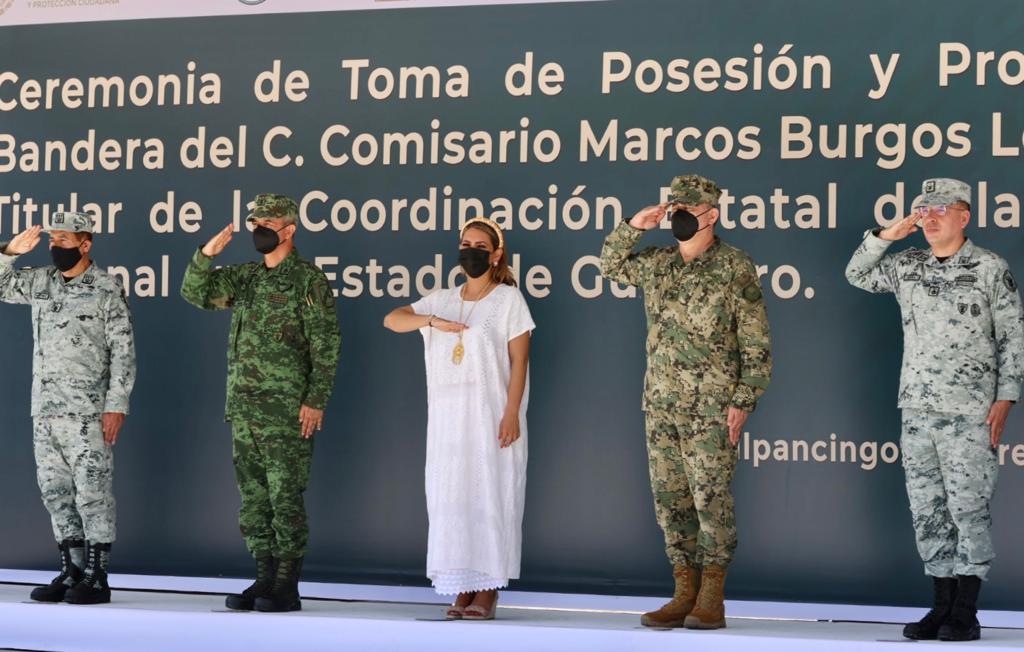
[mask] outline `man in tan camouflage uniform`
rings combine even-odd
[[[723,594],[726,569],[736,548],[734,504],[730,488],[738,457],[736,448],[743,425],[769,383],[771,364],[768,322],[756,268],[747,254],[721,241],[714,233],[720,189],[714,182],[696,175],[673,178],[669,203],[644,208],[629,221],[619,224],[606,240],[601,256],[604,277],[643,289],[648,324],[647,347],[648,360],[643,401],[651,478],[657,519],[664,532],[668,558],[673,562],[676,587],[673,599],[657,611],[642,615],[645,626],[713,629],[725,626]],[[645,231],[657,226],[669,215],[678,245],[631,252]]]

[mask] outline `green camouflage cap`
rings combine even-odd
[[[971,204],[971,187],[966,183],[955,179],[945,178],[926,179],[922,184],[922,188],[919,200],[915,200],[914,206],[931,206],[948,205],[960,201]]]
[[[87,213],[79,212],[55,212],[50,216],[49,225],[43,230],[47,232],[56,231],[62,231],[80,233],[93,233],[94,224],[92,215]]]
[[[698,175],[684,175],[673,178],[670,185],[671,189],[671,195],[668,203],[681,203],[689,205],[711,204],[716,205],[721,194],[719,186],[713,181]]]
[[[298,207],[294,200],[284,195],[268,193],[262,193],[255,196],[253,210],[247,217],[247,221],[251,222],[257,219],[263,219],[284,218],[289,219],[291,223],[295,223],[298,215]]]

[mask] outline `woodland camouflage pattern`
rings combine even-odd
[[[700,257],[686,263],[675,246],[631,252],[644,232],[622,222],[607,238],[601,254],[602,274],[613,281],[636,286],[643,290],[647,321],[647,368],[643,400],[651,480],[657,519],[665,535],[667,557],[675,564],[728,566],[737,544],[734,504],[730,486],[737,462],[737,450],[728,442],[727,413],[730,406],[751,412],[770,380],[771,362],[769,329],[762,293],[753,262],[745,253],[717,239]],[[689,196],[680,189],[676,200],[687,204],[713,203],[718,196]]]

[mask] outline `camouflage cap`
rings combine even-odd
[[[670,185],[671,195],[669,199],[669,203],[681,203],[689,205],[710,204],[717,205],[721,192],[719,186],[713,181],[698,175],[684,175],[673,178]]]
[[[246,217],[247,221],[251,222],[257,219],[265,219],[284,218],[290,220],[290,223],[295,223],[298,215],[298,207],[294,200],[284,195],[268,193],[261,193],[256,196],[253,202],[254,206],[251,213]]]
[[[62,231],[80,233],[93,233],[94,225],[93,217],[90,213],[76,212],[55,212],[50,216],[48,226],[43,230],[47,232],[56,231]]]
[[[967,183],[954,179],[944,178],[926,179],[922,184],[920,200],[915,200],[914,206],[930,206],[947,205],[960,201],[971,204],[971,188]]]

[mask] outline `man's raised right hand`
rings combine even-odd
[[[8,243],[4,253],[11,255],[20,255],[28,252],[35,248],[41,239],[42,226],[36,225],[18,234]]]
[[[220,254],[231,240],[233,236],[233,229],[232,225],[228,225],[207,242],[201,250],[204,255],[208,257],[213,257]]]

